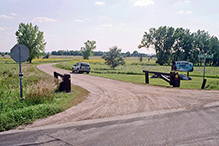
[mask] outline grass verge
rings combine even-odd
[[[116,80],[124,81],[129,82],[143,84],[145,84],[145,76],[143,75],[138,75],[120,74],[106,74],[90,73],[90,75],[96,76],[113,79]],[[180,83],[180,88],[191,89],[201,89],[201,85],[202,85],[203,78],[199,77],[192,77],[192,80],[181,80]],[[206,89],[210,89],[219,90],[219,79],[211,78],[207,78]],[[161,79],[155,78],[150,78],[149,81],[149,85],[162,86],[168,87],[172,87],[170,84],[165,81]],[[152,75],[151,73],[150,75]]]
[[[0,63],[1,70],[0,73],[1,74],[0,79],[0,131],[9,130],[15,128],[20,125],[29,124],[40,118],[44,118],[55,114],[63,111],[66,109],[78,104],[83,101],[85,97],[88,93],[88,91],[78,86],[72,85],[72,92],[68,93],[61,92],[57,92],[58,85],[54,83],[54,78],[39,70],[34,65],[23,63],[22,66],[22,72],[24,73],[23,84],[23,89],[24,99],[22,102],[20,99],[20,91],[18,71],[18,64],[14,63]]]

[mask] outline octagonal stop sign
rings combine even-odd
[[[29,57],[29,49],[24,45],[22,44],[18,44],[14,46],[11,50],[11,57],[15,62],[19,62],[19,55],[21,60],[21,62],[25,62]]]

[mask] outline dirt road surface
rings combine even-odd
[[[40,70],[52,75],[54,71],[58,72],[62,74],[66,73],[71,74],[71,80],[72,84],[78,85],[86,89],[90,92],[88,96],[84,101],[76,106],[70,108],[63,112],[47,118],[38,120],[32,124],[27,126],[27,128],[37,127],[42,126],[56,124],[60,124],[77,121],[89,119],[93,119],[123,115],[136,113],[156,111],[162,110],[181,109],[191,109],[203,107],[205,105],[212,102],[219,101],[219,91],[211,90],[196,90],[182,89],[150,86],[152,85],[135,84],[108,79],[104,78],[96,77],[85,74],[74,74],[69,71],[52,67],[53,64],[45,64],[37,66]]]

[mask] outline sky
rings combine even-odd
[[[152,54],[155,53],[153,48],[147,49],[145,48],[137,49],[142,39],[143,34],[151,28],[158,28],[161,26],[167,26],[176,28],[181,27],[189,29],[192,32],[196,32],[198,29],[208,31],[211,36],[219,37],[219,0],[0,0],[0,52],[10,52],[10,49],[17,43],[15,33],[18,29],[19,23],[30,23],[39,26],[40,31],[44,32],[44,38],[47,43],[45,49],[46,52],[62,50],[80,50],[81,47],[84,47],[84,43],[88,40],[92,40],[96,41],[96,47],[95,51],[108,51],[111,47],[116,46],[124,52],[128,51],[131,53],[135,50],[142,53]]]

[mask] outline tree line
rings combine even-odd
[[[59,50],[57,51],[53,51],[52,50],[51,55],[69,55],[78,56],[82,56],[82,51],[74,50]],[[141,56],[143,57],[152,56],[144,53],[140,53],[137,51],[133,51],[131,54],[128,50],[127,52],[123,53],[125,52],[121,52],[121,55],[124,57],[137,57]],[[109,51],[105,52],[103,51],[91,51],[93,52],[93,56],[103,56],[104,54],[109,55]],[[157,55],[151,55],[154,57]]]
[[[210,65],[219,66],[219,41],[216,36],[212,36],[207,32],[203,30],[199,30],[193,33],[188,29],[182,28],[176,28],[164,26],[160,26],[158,29],[152,28],[149,29],[149,32],[145,32],[138,48],[142,48],[143,47],[148,48],[152,48],[151,47],[155,49],[156,55],[157,59],[156,63],[162,65],[166,65],[164,64],[170,65],[172,61],[178,61],[180,60],[189,61],[200,66],[202,61],[197,56],[201,54],[208,55],[213,55],[213,59],[207,59],[207,63]],[[29,48],[30,52],[30,56],[28,60],[31,64],[33,58],[38,58],[43,55],[46,55],[45,58],[48,58],[50,54],[45,54],[45,49],[46,41],[45,43],[43,32],[40,31],[38,26],[32,24],[32,23],[28,24],[20,23],[18,29],[15,34],[17,39],[17,44],[23,44]],[[85,59],[89,59],[89,56],[102,56],[105,54],[110,56],[109,52],[96,51],[92,51],[96,48],[95,41],[89,41],[89,40],[84,43],[86,47],[81,47],[80,51],[75,50],[68,51],[62,50],[56,51],[52,51],[50,55],[74,55],[76,56],[81,55]],[[135,51],[132,53],[128,52],[124,53],[120,52],[123,57],[145,57],[149,55]]]
[[[155,62],[161,65],[169,64],[173,61],[178,61],[180,60],[189,61],[200,66],[202,61],[198,58],[199,53],[200,54],[204,54],[213,55],[213,59],[207,59],[208,63],[211,65],[219,66],[219,41],[217,37],[215,36],[211,36],[208,32],[199,30],[198,31],[193,33],[188,29],[180,28],[176,28],[164,26],[162,26],[157,29],[153,28],[149,28],[149,32],[145,32],[143,36],[140,45],[137,47],[142,48],[142,47],[149,48],[154,48],[157,56],[157,61]]]

